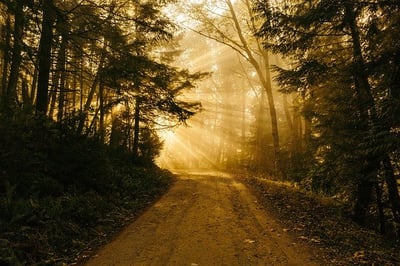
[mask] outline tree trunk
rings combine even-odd
[[[11,66],[8,81],[6,92],[6,109],[8,113],[13,113],[16,103],[17,91],[17,87],[20,67],[22,60],[22,56],[21,54],[23,46],[22,37],[23,39],[24,23],[23,0],[16,0],[14,8],[15,6],[14,15],[15,13],[14,22],[14,29],[13,33],[14,39],[12,54]]]
[[[286,177],[285,171],[281,165],[280,146],[279,134],[278,125],[277,115],[276,111],[274,98],[273,94],[271,81],[270,72],[269,56],[267,51],[263,50],[263,57],[265,65],[265,81],[264,87],[266,91],[267,95],[269,110],[271,121],[272,139],[273,137],[274,155],[275,158],[274,163],[274,172],[276,177]]]
[[[65,84],[66,82],[66,71],[65,67],[66,61],[66,56],[67,40],[65,35],[63,35],[62,38],[61,45],[59,53],[59,68],[60,74],[59,91],[58,108],[57,117],[57,121],[60,125],[61,126],[64,115],[65,98],[66,92]]]
[[[261,93],[259,100],[258,115],[258,120],[256,124],[255,141],[255,160],[257,168],[258,169],[263,169],[265,162],[264,163],[265,158],[264,153],[265,155],[265,143],[263,139],[263,126],[264,122],[265,102],[265,98],[266,94],[265,90],[262,90]]]
[[[78,135],[82,134],[83,128],[85,124],[88,114],[96,89],[98,86],[99,81],[106,55],[106,49],[107,45],[105,41],[103,47],[98,67],[93,81],[85,103],[82,110],[82,107],[81,110],[81,114],[77,130]],[[82,96],[81,94],[81,101],[83,101]],[[81,89],[82,91],[82,86]]]
[[[383,164],[385,172],[385,181],[387,185],[390,204],[391,204],[392,214],[393,214],[396,231],[396,238],[399,239],[400,235],[400,199],[398,187],[396,177],[395,178],[393,167],[390,160],[389,156],[385,156],[383,160]]]
[[[280,155],[280,146],[278,126],[277,118],[274,99],[272,91],[272,85],[271,83],[269,57],[268,52],[262,49],[260,45],[259,51],[262,55],[264,62],[264,69],[262,69],[260,65],[255,58],[253,53],[250,48],[246,39],[243,34],[242,29],[231,1],[230,0],[226,0],[229,10],[231,14],[234,25],[239,37],[242,48],[247,56],[246,58],[249,62],[255,69],[262,85],[267,95],[269,110],[271,121],[271,126],[274,149],[274,168],[275,175],[279,176],[283,174],[283,170],[281,166]],[[247,1],[248,8],[251,9],[248,2]]]
[[[32,111],[32,103],[28,88],[27,80],[24,78],[23,78],[21,86],[21,90],[22,97],[23,107],[25,111]]]
[[[72,65],[76,66],[75,67],[73,71],[72,84],[72,101],[71,99],[72,105],[72,114],[74,117],[76,112],[77,96],[77,88],[79,76],[78,77],[79,72],[79,68],[76,67],[79,66],[78,60],[73,59],[75,60],[74,61]],[[74,57],[75,59],[75,56]]]
[[[386,221],[384,213],[384,209],[382,199],[382,190],[378,181],[377,183],[376,181],[375,186],[376,198],[378,210],[379,220],[380,228],[380,232],[383,236],[386,232]]]
[[[7,95],[7,81],[8,71],[10,60],[10,56],[9,52],[11,48],[11,43],[10,45],[11,39],[11,24],[9,15],[7,15],[6,22],[4,29],[3,35],[4,39],[3,45],[3,60],[2,69],[1,90],[1,98],[2,96],[5,101],[5,96]]]
[[[356,195],[356,200],[355,205],[353,210],[354,214],[353,218],[355,222],[361,225],[365,225],[366,221],[366,215],[370,204],[372,199],[372,195],[373,187],[374,182],[372,182],[368,180],[361,180],[363,181],[359,181],[357,188]]]
[[[136,96],[135,106],[134,123],[134,135],[132,152],[133,152],[134,159],[137,159],[139,154],[139,139],[140,121],[140,107],[141,101],[139,96]]]
[[[104,87],[104,83],[101,78],[100,80],[99,91],[99,113],[100,111],[99,120],[99,136],[101,143],[104,143],[105,139],[105,108],[104,101],[105,103]]]
[[[62,86],[61,75],[64,75],[63,74],[65,63],[65,44],[63,44],[65,41],[63,37],[62,38],[58,52],[56,67],[56,69],[52,79],[53,88],[54,89],[50,91],[49,96],[50,100],[49,101],[49,105],[48,116],[52,118],[53,118],[56,106],[57,99],[57,95],[60,95],[59,96],[58,100],[61,96],[61,92],[63,85]],[[63,50],[64,47],[64,52]]]
[[[46,115],[48,106],[48,92],[49,80],[51,64],[51,53],[53,37],[53,24],[55,20],[55,16],[53,8],[53,0],[47,0],[43,2],[43,13],[42,28],[42,32],[40,40],[38,57],[39,61],[38,85],[37,89],[36,106],[36,114]]]
[[[247,143],[246,138],[246,91],[244,82],[243,81],[242,87],[242,91],[241,100],[242,104],[241,109],[242,109],[241,116],[241,143],[240,148],[241,146],[241,152],[239,158],[238,157],[239,163],[240,168],[248,166],[244,164],[245,160],[245,152]]]
[[[301,156],[303,151],[302,141],[301,137],[303,133],[302,118],[300,113],[298,107],[295,106],[295,97],[293,93],[291,99],[291,100],[293,108],[293,129],[294,127],[293,137],[295,142],[294,146],[296,151],[297,160],[299,162],[301,161],[299,156]]]
[[[345,19],[346,24],[350,30],[352,44],[353,56],[352,61],[353,69],[354,83],[358,99],[358,108],[360,112],[360,119],[359,123],[360,127],[363,131],[372,133],[370,124],[377,124],[375,105],[370,86],[362,51],[360,36],[357,24],[356,15],[353,2],[349,1],[345,1]],[[358,192],[355,212],[356,216],[356,220],[362,224],[364,223],[366,212],[364,208],[369,204],[368,200],[371,200],[372,189],[365,189],[370,187],[371,182],[376,182],[376,175],[379,168],[379,163],[376,158],[370,157],[365,157],[366,165],[362,172],[364,176],[360,176],[357,193]],[[375,174],[374,178],[371,174]]]
[[[289,160],[291,165],[290,168],[298,166],[297,165],[297,160],[299,152],[297,136],[298,136],[298,128],[297,119],[294,114],[293,117],[289,109],[287,93],[283,93],[282,95],[284,111],[286,119],[288,126],[288,130],[290,133],[290,142],[291,142],[289,146],[290,148],[290,156]]]
[[[33,76],[31,86],[30,94],[31,102],[32,107],[36,101],[37,85],[38,72],[38,68],[37,64],[35,64]]]
[[[113,118],[112,123],[110,137],[109,145],[110,147],[115,149],[120,147],[121,146],[123,142],[122,126],[122,122],[119,118],[115,117],[117,118]]]

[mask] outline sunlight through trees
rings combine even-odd
[[[6,200],[0,202],[0,224],[10,222],[17,210],[32,214],[36,210],[35,202],[45,200],[48,195],[61,200],[64,195],[75,197],[93,190],[96,198],[107,189],[121,195],[125,193],[124,187],[137,187],[126,169],[141,168],[139,172],[156,171],[157,165],[169,169],[208,169],[250,174],[275,180],[292,182],[302,189],[340,201],[349,216],[359,224],[377,229],[383,234],[400,240],[400,200],[399,191],[400,165],[400,55],[400,5],[398,0],[336,0],[202,0],[180,1],[168,0],[108,1],[90,0],[5,0],[0,2],[0,169],[0,196]]]
[[[181,43],[184,51],[181,63],[196,69],[212,72],[211,78],[199,84],[193,97],[202,102],[203,111],[188,122],[189,128],[176,130],[176,137],[186,150],[196,150],[196,156],[173,156],[175,146],[166,141],[166,152],[175,165],[181,167],[206,167],[211,166],[224,169],[251,170],[260,171],[271,176],[292,180],[315,192],[337,197],[353,206],[354,219],[361,223],[368,223],[367,216],[375,212],[380,220],[380,229],[383,233],[389,227],[396,231],[400,222],[397,180],[399,172],[398,131],[398,60],[399,46],[393,42],[398,32],[399,6],[396,1],[372,1],[367,3],[360,1],[204,1],[201,5],[197,3],[181,3],[177,10],[186,16],[178,22],[185,29]]]

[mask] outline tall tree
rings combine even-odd
[[[9,15],[8,13],[4,15],[5,19],[4,23],[1,28],[1,35],[2,41],[1,39],[2,57],[2,62],[1,67],[2,65],[1,74],[2,72],[1,79],[1,95],[3,102],[5,99],[4,95],[8,94],[7,93],[7,80],[8,70],[10,62],[10,57],[11,35],[11,24],[10,13]]]
[[[19,117],[9,115],[23,110],[23,117],[33,111],[50,119],[59,126],[60,136],[67,136],[73,131],[78,135],[94,136],[106,143],[110,141],[109,133],[112,118],[120,117],[121,123],[120,129],[126,127],[127,148],[132,152],[133,145],[138,150],[136,157],[143,153],[148,157],[154,147],[148,148],[149,140],[157,141],[154,133],[160,124],[172,126],[183,123],[199,109],[199,104],[185,101],[180,99],[182,93],[187,89],[193,88],[195,81],[202,77],[202,74],[191,74],[187,71],[162,63],[159,57],[159,52],[166,43],[171,40],[173,25],[167,16],[161,12],[163,7],[171,1],[60,1],[56,0],[44,1],[0,1],[0,12],[7,16],[1,16],[0,23],[2,32],[0,45],[2,105],[4,114],[14,119]],[[142,99],[138,105],[139,111],[134,120],[132,114],[122,115],[127,110],[134,112],[135,97]]]
[[[393,145],[398,141],[392,131],[389,120],[383,120],[382,115],[394,110],[382,110],[379,103],[388,89],[383,75],[379,76],[373,67],[376,63],[372,54],[380,58],[376,50],[370,50],[368,45],[377,35],[377,28],[385,28],[399,14],[398,3],[390,0],[384,3],[356,1],[326,1],[322,0],[309,2],[297,1],[286,1],[284,7],[279,5],[268,5],[261,1],[256,1],[258,13],[266,19],[259,32],[259,36],[266,36],[265,45],[273,50],[284,54],[293,60],[293,69],[279,69],[279,82],[290,90],[303,90],[307,98],[303,110],[313,124],[315,144],[313,156],[325,176],[314,176],[315,183],[319,179],[329,187],[334,183],[340,186],[351,180],[348,184],[355,195],[355,205],[354,212],[356,220],[361,223],[365,222],[366,213],[372,198],[373,187],[379,177],[378,173],[385,163],[389,166],[394,162],[389,159],[393,151]],[[381,66],[385,64],[385,73],[392,77],[397,70],[386,60]],[[383,134],[386,144],[373,141]],[[392,197],[398,199],[398,191],[391,191]],[[389,11],[392,17],[377,15]],[[385,38],[391,38],[391,33],[385,32]],[[392,187],[388,181],[387,187]]]
[[[42,2],[42,32],[40,37],[38,57],[39,61],[38,76],[38,84],[36,102],[36,113],[39,114],[46,115],[48,106],[48,92],[49,80],[51,65],[51,52],[53,40],[53,28],[56,17],[56,13],[54,5],[52,0]]]
[[[255,38],[253,34],[257,28],[257,23],[254,16],[250,1],[243,1],[234,3],[229,0],[225,0],[217,3],[211,3],[215,5],[208,8],[207,4],[202,5],[195,4],[191,13],[194,19],[201,23],[198,29],[192,29],[200,34],[230,47],[251,64],[267,97],[271,128],[271,133],[273,142],[274,166],[274,174],[279,175],[283,173],[283,169],[280,166],[280,146],[278,122],[274,96],[270,72],[269,54],[267,50],[260,44],[259,39]],[[208,10],[215,10],[213,13]]]
[[[11,63],[7,87],[6,86],[5,101],[5,105],[8,113],[13,113],[15,108],[17,97],[17,85],[19,77],[20,71],[19,73],[22,60],[23,39],[24,29],[24,14],[23,10],[25,1],[21,0],[17,0],[9,3],[9,8],[13,11],[14,19],[13,42],[12,54]]]

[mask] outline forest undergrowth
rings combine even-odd
[[[304,242],[313,248],[320,251],[319,254],[324,257],[322,261],[330,261],[332,265],[400,265],[400,255],[398,249],[398,244],[389,241],[374,230],[362,227],[353,222],[348,211],[349,207],[341,203],[328,198],[321,197],[302,190],[292,184],[269,180],[264,178],[260,178],[254,175],[241,174],[238,179],[245,183],[256,196],[262,206],[267,210],[281,222],[285,228],[285,232],[292,234],[298,241]]]
[[[160,169],[153,164],[145,164],[133,163],[132,157],[122,150],[111,149],[92,138],[65,134],[61,136],[56,124],[48,123],[39,131],[38,125],[44,126],[42,122],[30,120],[0,124],[0,165],[2,170],[0,181],[0,265],[60,265],[73,264],[87,256],[91,249],[108,241],[119,229],[138,215],[167,189],[174,179],[170,172]],[[41,141],[44,134],[46,141]]]

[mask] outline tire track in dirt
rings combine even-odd
[[[171,189],[152,207],[133,223],[125,228],[121,234],[113,241],[105,246],[92,258],[86,264],[87,266],[110,265],[318,265],[308,249],[299,243],[294,243],[290,237],[260,206],[253,195],[241,184],[226,174],[218,173],[182,173]]]

